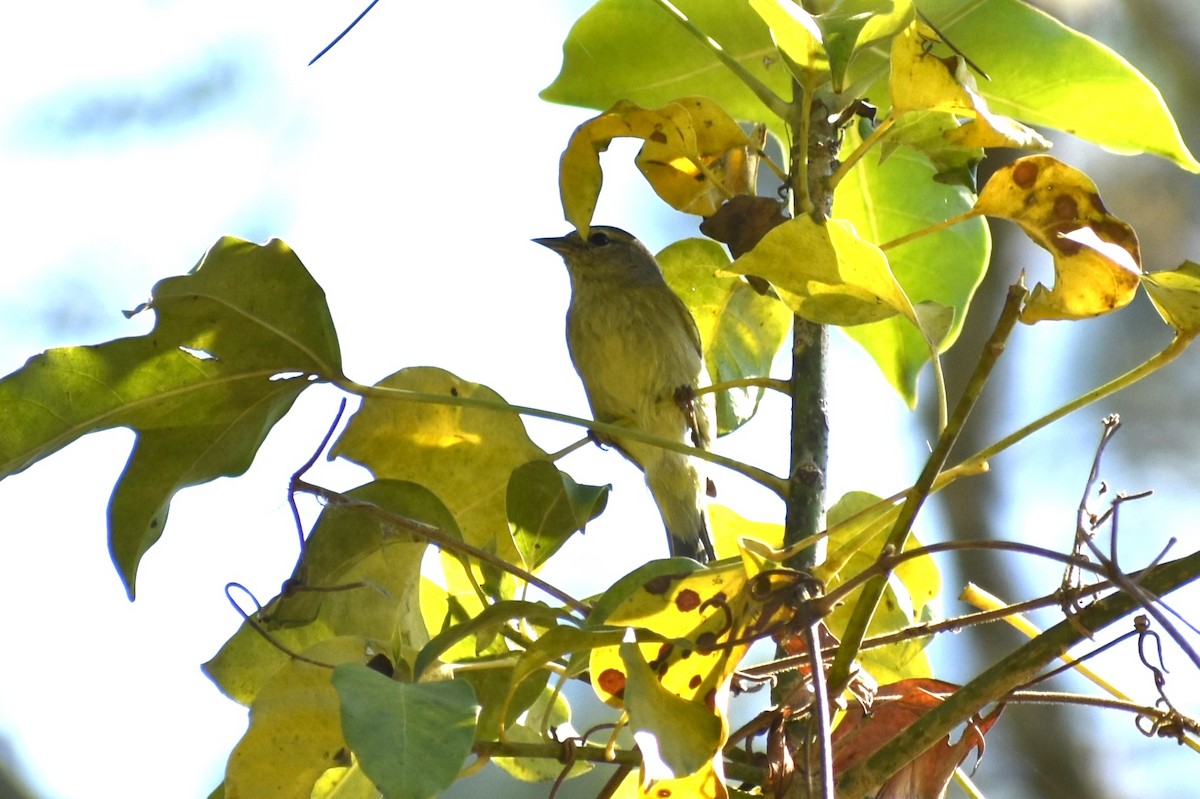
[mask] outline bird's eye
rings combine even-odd
[[[611,241],[610,237],[605,233],[597,231],[591,234],[588,239],[589,243],[595,246],[600,247],[608,245]]]

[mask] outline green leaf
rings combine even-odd
[[[716,273],[728,270],[730,262],[722,247],[711,240],[692,238],[673,243],[657,255],[668,284],[685,302],[699,329],[709,379],[714,384],[748,378],[767,377],[775,356],[785,340],[791,323],[791,312],[775,298],[761,295],[740,278]],[[736,388],[716,394],[718,435],[724,435],[736,429],[754,416],[764,392],[762,388]]]
[[[917,152],[903,147],[882,163],[868,154],[839,184],[834,196],[833,217],[851,222],[860,236],[879,245],[971,209],[975,196],[963,187],[933,183],[934,167]],[[938,346],[942,352],[956,341],[973,295],[984,275],[990,256],[990,234],[984,221],[974,219],[886,251],[893,274],[915,305],[931,301],[954,311],[953,319]],[[846,329],[847,334],[860,343],[874,359],[888,381],[911,406],[917,400],[917,377],[930,356],[929,347],[919,330],[900,316]],[[856,131],[848,131],[846,146],[853,148],[861,139]],[[925,187],[914,193],[912,186]]]
[[[129,461],[114,490],[109,510],[109,542],[113,560],[131,598],[135,595],[136,572],[142,556],[162,535],[172,497],[181,488],[244,473],[268,432],[309,384],[308,375],[330,378],[341,374],[340,357],[334,327],[322,292],[292,251],[277,239],[263,246],[223,237],[190,274],[159,281],[146,308],[155,311],[156,323],[151,333],[97,345],[56,349],[31,358],[23,368],[0,380],[0,415],[6,422],[0,441],[0,478],[19,472],[90,432],[118,427],[133,428],[137,438]]]
[[[330,681],[334,671],[330,668],[292,659],[278,669],[265,684],[251,707],[249,728],[230,755],[225,778],[225,799],[292,799],[309,796],[315,783],[327,769],[349,766],[352,760],[343,735],[339,711],[339,698]],[[349,636],[325,641],[305,651],[305,656],[331,666],[353,662],[358,669],[366,655],[365,641]]]
[[[249,705],[266,679],[291,658],[264,638],[264,633],[294,651],[301,651],[328,637],[356,635],[409,659],[427,642],[419,601],[421,563],[427,544],[393,527],[360,506],[331,504],[325,508],[307,539],[303,561],[297,567],[284,591],[238,630],[203,668],[206,674],[233,700]],[[416,484],[385,480],[373,482],[346,492],[351,499],[436,527],[453,536],[458,532],[448,511],[428,490]]]
[[[514,668],[495,663],[496,668],[464,669],[456,674],[456,679],[462,679],[470,683],[480,707],[475,734],[476,740],[494,741],[510,732],[519,717],[526,712],[543,693],[550,675],[549,670],[541,670],[538,680],[529,679],[513,685]]]
[[[837,0],[826,12],[816,17],[816,21],[822,32],[822,38],[829,60],[834,91],[841,92],[844,87],[844,76],[850,61],[860,48],[893,35],[907,25],[914,16],[912,0]]]
[[[470,684],[459,680],[415,684],[396,682],[369,668],[358,664],[345,664],[334,670],[332,681],[341,701],[341,719],[346,738],[363,769],[387,799],[428,799],[439,794],[453,783],[471,750],[478,708]]]
[[[611,486],[579,485],[568,475],[546,460],[536,460],[522,465],[513,471],[509,481],[506,506],[511,532],[524,561],[535,569],[545,563],[573,533],[580,530],[604,510]]]
[[[366,398],[332,449],[332,455],[345,457],[368,468],[376,477],[417,482],[432,491],[453,514],[466,542],[496,552],[502,559],[524,564],[510,533],[506,506],[509,481],[513,470],[533,460],[549,457],[530,440],[517,414],[505,411],[505,401],[488,387],[466,381],[444,370],[430,367],[404,368],[376,385],[397,390],[396,398],[374,395]],[[494,403],[495,408],[469,407],[453,404],[458,397]],[[445,403],[417,402],[404,399],[402,392],[416,392],[426,399],[444,397]]]
[[[1114,151],[1126,153],[1151,153],[1167,158],[1191,172],[1200,172],[1200,164],[1187,149],[1158,89],[1130,63],[1104,45],[1068,27],[1043,12],[1017,0],[924,0],[920,8],[956,46],[991,76],[991,81],[980,81],[980,92],[988,101],[993,112],[1070,133]]]
[[[695,773],[711,761],[720,749],[722,741],[722,722],[703,702],[686,700],[665,689],[660,683],[657,675],[648,665],[630,633],[620,647],[620,654],[626,673],[624,700],[634,738],[643,755],[643,774],[646,781],[683,777]]]
[[[743,120],[767,120],[771,115],[759,99],[719,61],[710,48],[694,37],[668,11],[647,0],[599,0],[574,24],[563,46],[564,57],[560,75],[540,94],[545,101],[602,110],[625,98],[647,108],[661,107],[680,97],[699,95],[712,99],[734,117]],[[724,51],[782,97],[790,97],[790,75],[777,58],[777,52],[766,27],[747,4],[715,0],[679,0],[674,4],[700,29],[719,42]]]

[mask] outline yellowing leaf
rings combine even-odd
[[[591,652],[589,670],[596,694],[612,705],[624,706],[636,727],[654,736],[654,754],[647,757],[640,796],[697,796],[723,799],[726,795],[719,751],[729,727],[726,718],[730,679],[749,645],[749,639],[762,634],[783,607],[774,604],[769,611],[747,590],[752,577],[744,562],[702,569],[684,558],[649,563],[618,581],[597,603],[587,624],[635,628],[671,640],[595,647]],[[686,736],[678,725],[674,734],[685,737],[678,746],[665,739],[668,719],[685,705],[689,705]],[[712,758],[698,766],[702,753],[712,745],[712,718],[718,722],[719,733]],[[680,777],[653,781],[668,772]],[[764,593],[754,592],[755,596],[774,595],[769,585]],[[699,769],[685,777],[686,770]]]
[[[1026,324],[1045,319],[1076,319],[1096,316],[1122,307],[1132,301],[1141,278],[1140,250],[1135,232],[1128,224],[1106,211],[1095,185],[1085,174],[1048,156],[1028,156],[997,170],[982,189],[974,208],[981,213],[1014,221],[1038,244],[1050,252],[1054,259],[1055,281],[1052,290],[1038,283],[1021,318]]]
[[[744,518],[726,506],[713,503],[708,506],[710,525],[714,547],[719,557],[725,557],[739,551],[739,539],[748,538],[761,542],[773,548],[780,548],[783,544],[783,526],[777,523],[755,521]]]
[[[853,492],[842,497],[829,511],[830,532],[827,559],[812,572],[831,590],[868,568],[875,562],[900,510],[900,504],[889,503],[863,492]],[[868,628],[868,634],[876,635],[893,632],[930,617],[929,605],[940,592],[940,575],[931,558],[923,557],[901,563],[895,570]],[[923,641],[910,641],[867,650],[859,654],[864,666],[877,681],[886,682],[907,677],[926,677],[932,673],[923,649]],[[860,589],[853,592],[824,620],[836,636],[842,635],[857,598],[862,595]],[[906,549],[921,545],[911,535]]]
[[[659,196],[677,210],[707,216],[715,212],[722,202],[744,184],[740,168],[729,169],[729,164],[745,165],[744,155],[751,142],[733,118],[711,100],[701,97],[678,99],[659,109],[646,109],[628,101],[619,102],[603,114],[579,126],[572,135],[560,161],[560,195],[566,218],[585,236],[589,228],[603,180],[599,155],[606,150],[614,138],[630,137],[646,141],[636,160],[637,165]]]
[[[1152,302],[1164,320],[1180,333],[1190,337],[1200,333],[1200,265],[1190,261],[1186,261],[1174,270],[1154,272],[1143,275],[1144,286]]]
[[[930,47],[940,40],[932,29],[922,23],[913,22],[904,33],[893,39],[892,52],[891,93],[894,113],[898,115],[912,111],[942,111],[972,119],[967,124],[947,130],[944,135],[948,143],[961,147],[1003,147],[1044,150],[1050,148],[1050,142],[1035,131],[1009,118],[994,114],[988,108],[986,101],[977,93],[974,80],[964,60],[959,55],[943,59],[932,54]]]
[[[890,269],[886,256],[877,246],[860,238],[849,223],[834,219],[822,225],[804,215],[779,225],[768,232],[755,248],[733,262],[729,269],[740,274],[755,275],[769,281],[776,287],[785,303],[798,315],[821,324],[854,325],[877,321],[899,314],[918,324],[914,309]]]
[[[225,799],[293,799],[300,796],[309,796],[317,779],[328,769],[351,764],[351,754],[343,736],[338,695],[331,682],[333,671],[329,668],[291,659],[279,668],[258,694],[251,708],[249,728],[230,755],[225,780]],[[365,643],[360,637],[346,636],[325,641],[305,651],[305,656],[324,664],[361,663],[365,660]]]
[[[829,60],[823,44],[823,34],[814,16],[791,0],[750,0],[750,5],[770,28],[772,37],[780,51],[787,56],[793,66],[793,71],[799,70],[806,74],[797,76],[811,86],[829,74]]]
[[[488,409],[371,396],[365,400],[331,451],[367,467],[376,477],[416,482],[432,491],[453,514],[466,541],[478,547],[494,548],[501,558],[521,562],[509,529],[506,501],[509,478],[517,467],[547,455],[530,440],[517,415]],[[377,384],[382,387],[443,396],[452,401],[456,397],[477,398],[503,404],[503,400],[488,387],[466,381],[438,368],[417,367],[400,371]]]

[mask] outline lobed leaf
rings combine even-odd
[[[245,472],[271,428],[288,410],[313,377],[331,379],[340,375],[341,365],[336,335],[323,293],[290,248],[278,239],[261,246],[226,236],[214,245],[190,274],[159,281],[143,309],[156,312],[155,326],[148,334],[92,346],[58,348],[34,357],[21,369],[0,380],[0,413],[7,422],[0,444],[0,477],[14,474],[90,432],[118,427],[131,428],[137,436],[129,461],[114,490],[108,516],[110,552],[130,598],[134,597],[139,560],[163,534],[172,497],[182,488]]]

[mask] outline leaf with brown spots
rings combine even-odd
[[[1052,289],[1038,283],[1023,313],[1022,322],[1031,323],[1045,319],[1078,319],[1096,316],[1121,308],[1133,299],[1141,278],[1141,258],[1136,234],[1128,224],[1106,211],[1094,183],[1083,173],[1046,155],[1024,157],[996,171],[982,190],[974,207],[977,212],[1014,221],[1038,244],[1051,253],[1054,259],[1055,281]]]
[[[711,731],[697,721],[682,751],[662,739],[651,745],[639,740],[644,757],[641,796],[700,796],[721,799],[725,794],[720,748],[729,732],[727,719],[730,679],[754,637],[766,635],[765,628],[785,615],[787,607],[762,603],[763,590],[749,590],[759,580],[760,560],[744,554],[742,561],[706,569],[684,558],[649,563],[623,578],[599,600],[587,624],[636,630],[640,642],[598,647],[592,650],[589,666],[593,687],[599,697],[610,704],[625,708],[636,731],[648,736],[667,725],[667,706],[691,705],[694,717],[716,720],[719,734],[712,744]],[[653,755],[647,749],[658,746]]]
[[[714,102],[704,97],[681,98],[659,109],[646,109],[628,101],[620,101],[606,112],[579,126],[572,135],[560,161],[560,193],[566,219],[585,236],[589,229],[603,180],[600,157],[614,138],[628,137],[646,141],[635,162],[660,197],[677,210],[707,216],[715,212],[723,201],[745,188],[745,171],[753,160],[746,157],[752,143],[733,118]]]

